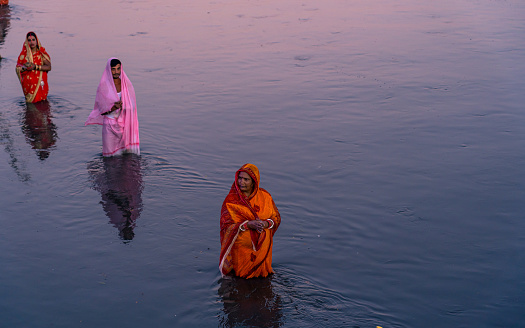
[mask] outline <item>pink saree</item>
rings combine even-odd
[[[133,86],[122,68],[121,73],[121,99],[123,103],[122,109],[111,116],[102,114],[109,111],[115,102],[119,101],[119,99],[113,79],[110,62],[113,58],[109,58],[97,90],[94,108],[84,125],[98,124],[103,126],[102,134],[103,148],[103,156],[115,156],[126,152],[140,154],[139,130],[136,105],[136,98]]]

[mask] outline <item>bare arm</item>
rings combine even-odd
[[[43,65],[40,65],[39,67],[41,71],[51,71],[51,62],[48,60],[44,58],[43,59]]]
[[[43,65],[36,65],[33,63],[28,62],[23,65],[22,67],[22,71],[40,70],[41,71],[51,71],[51,62],[48,60],[44,58],[43,59]]]

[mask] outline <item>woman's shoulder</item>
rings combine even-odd
[[[259,193],[260,191],[261,195],[265,195],[264,196],[272,198],[271,194],[265,189],[263,188],[259,188]]]
[[[44,47],[41,46],[38,51],[40,55],[44,57],[45,59],[50,60],[50,56]]]

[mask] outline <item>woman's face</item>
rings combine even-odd
[[[240,190],[247,196],[248,196],[252,193],[253,189],[253,181],[249,174],[245,172],[240,172],[238,176],[237,182]]]
[[[35,36],[31,35],[27,37],[27,40],[29,45],[31,49],[35,49],[37,45],[37,41]]]

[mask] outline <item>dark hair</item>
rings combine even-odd
[[[35,33],[31,31],[32,32],[28,32],[26,36],[26,40],[29,38],[27,37],[34,36],[37,41],[36,48],[39,49],[38,40],[38,39]]]
[[[114,58],[114,60],[113,58],[110,62],[110,67],[114,67],[121,63],[119,59]]]

